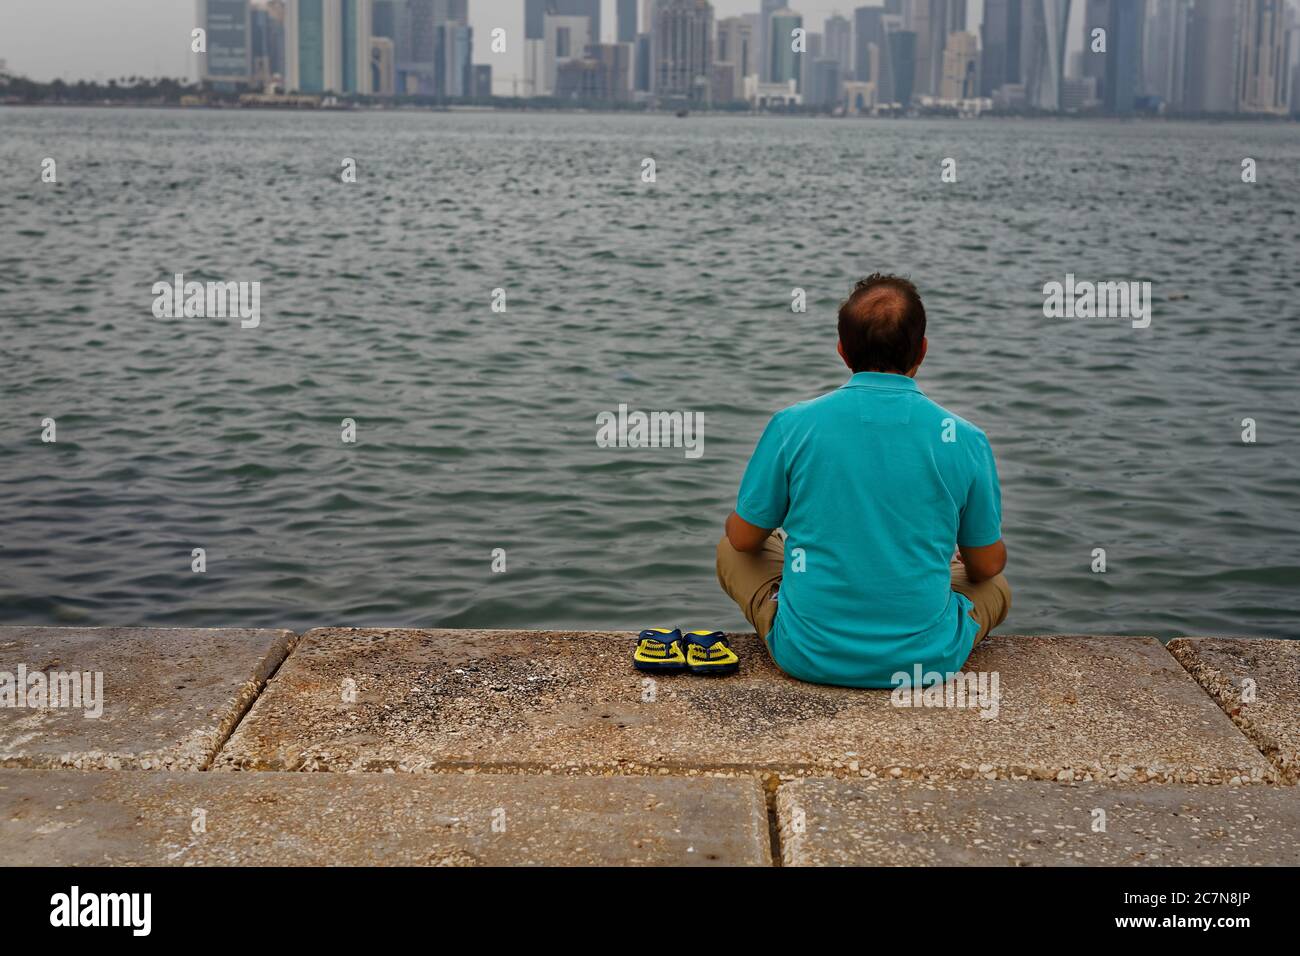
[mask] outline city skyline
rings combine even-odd
[[[180,0],[151,18],[145,13],[163,0],[117,0],[111,29],[96,30],[95,50],[123,57],[164,27],[168,54],[187,63],[173,72],[161,67],[162,50],[151,49],[156,70],[95,71],[95,81],[173,75],[204,84],[203,99],[246,93],[263,104],[292,96],[417,96],[446,102],[504,96],[543,97],[568,103],[750,108],[896,115],[910,111],[1102,112],[1120,115],[1163,112],[1284,114],[1296,106],[1291,91],[1300,81],[1300,19],[1292,0],[897,0],[854,6],[849,19],[834,0],[783,5],[781,0],[640,0],[639,23],[628,22],[639,0]],[[77,51],[96,18],[68,16],[89,0],[62,0],[39,8],[66,16],[53,38],[60,54]],[[25,54],[13,61],[0,49],[0,72],[41,81],[42,74],[25,65],[49,48],[19,44]],[[33,0],[13,0],[0,17],[0,36],[13,34],[7,19],[30,12]],[[207,27],[208,50],[195,53],[188,48],[194,26]],[[1108,50],[1090,51],[1084,41],[1105,32]],[[56,76],[70,83],[90,77],[68,71]],[[803,34],[805,46],[793,49],[785,37]],[[99,60],[82,57],[82,70]]]
[[[8,0],[0,6],[0,58],[15,72],[40,82],[90,80],[101,81],[132,75],[199,78],[194,56],[189,51],[189,32],[196,24],[196,10],[192,0],[113,0],[111,7],[102,0]],[[525,75],[524,40],[524,0],[469,0],[469,22],[475,33],[473,55],[475,63],[493,63],[498,95],[507,95],[510,82],[517,78],[522,86]],[[783,3],[802,14],[814,32],[820,32],[824,21],[837,13],[851,21],[856,7],[878,5],[830,0]],[[758,12],[761,0],[711,0],[716,20]],[[617,42],[617,0],[601,0],[601,42]],[[503,54],[490,53],[490,30],[499,25],[521,40]],[[968,29],[977,32],[984,0],[968,0]]]

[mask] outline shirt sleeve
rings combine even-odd
[[[789,504],[788,491],[788,474],[785,460],[784,435],[775,415],[769,422],[759,440],[742,478],[737,500],[736,511],[740,518],[752,525],[766,529],[779,528],[785,519]]]
[[[974,456],[974,472],[961,513],[957,541],[959,547],[984,547],[994,544],[1001,539],[1001,499],[1000,486],[992,450],[985,436],[979,432],[978,437],[979,448]]]

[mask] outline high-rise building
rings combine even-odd
[[[489,64],[475,64],[473,68],[473,87],[472,96],[477,99],[487,99],[493,96],[493,67]]]
[[[1094,108],[1096,104],[1096,84],[1094,78],[1079,76],[1065,79],[1062,84],[1061,109],[1065,112],[1078,112]]]
[[[396,41],[398,19],[397,19],[399,0],[373,0],[372,11],[372,37],[386,38]]]
[[[1232,113],[1238,109],[1238,66],[1240,23],[1238,0],[1196,0],[1188,14],[1187,53],[1184,74],[1183,110],[1192,113]]]
[[[944,53],[944,70],[940,93],[941,98],[949,100],[971,99],[978,95],[978,64],[979,56],[978,41],[975,35],[967,32],[954,32],[946,39]]]
[[[1287,111],[1288,85],[1290,79],[1286,27],[1285,0],[1241,0],[1241,18],[1237,62],[1238,109],[1242,112],[1283,114]]]
[[[196,21],[206,32],[206,54],[199,54],[199,76],[202,81],[220,86],[232,86],[238,83],[250,83],[253,78],[253,43],[251,18],[248,0],[197,0]]]
[[[1108,59],[1112,41],[1111,26],[1112,0],[1085,0],[1082,58],[1083,77],[1094,79],[1097,98],[1102,99],[1105,94],[1105,81]],[[1105,51],[1094,50],[1097,41],[1097,31],[1101,31],[1105,41]],[[1130,0],[1119,0],[1120,5]]]
[[[803,102],[808,105],[821,108],[830,108],[839,104],[841,97],[843,74],[840,61],[834,58],[822,56],[811,59],[811,65],[807,70],[806,95]]]
[[[652,88],[653,58],[653,48],[650,33],[641,33],[636,37],[634,64],[634,90],[639,93],[649,93]]]
[[[463,98],[473,94],[473,72],[472,51],[473,45],[472,28],[462,20],[448,20],[439,24],[435,29],[435,94],[443,98]]]
[[[966,28],[966,0],[909,0],[904,6],[904,28],[917,34],[916,67],[914,90],[918,95],[939,95],[943,74],[943,54],[948,36],[955,32],[964,32]]]
[[[371,93],[371,12],[369,0],[290,0],[286,16],[286,87],[290,90],[312,93],[367,94]]]
[[[885,20],[887,49],[886,59],[890,68],[891,98],[880,102],[891,102],[905,109],[910,104],[914,91],[914,83],[916,72],[916,53],[918,38],[916,32],[900,29],[891,29],[890,22]],[[898,24],[901,28],[901,18],[897,18]]]
[[[803,100],[806,104],[809,100],[812,78],[812,71],[815,61],[823,57],[824,43],[823,37],[821,33],[806,32],[804,39],[804,51],[799,57],[799,67],[800,71],[798,89],[803,95]]]
[[[794,42],[794,31],[802,28],[803,23],[802,16],[789,8],[780,8],[773,13],[769,21],[767,58],[769,82],[775,84],[784,84],[793,79],[801,92],[803,54],[796,52]]]
[[[635,43],[639,30],[639,0],[617,0],[616,19],[617,29],[616,38],[619,43]]]
[[[823,55],[827,58],[835,60],[839,65],[842,75],[848,76],[853,68],[853,34],[852,23],[846,18],[837,14],[825,19],[823,32],[824,40]]]
[[[568,61],[582,59],[588,46],[592,43],[592,20],[586,15],[558,15],[547,13],[543,19],[544,39],[542,43],[542,72],[535,85],[534,95],[551,96],[556,94],[560,67]]]
[[[1145,0],[1115,0],[1110,6],[1108,24],[1102,101],[1107,112],[1120,115],[1132,114],[1142,90],[1142,53],[1144,48]]]
[[[903,32],[903,16],[898,13],[890,13],[890,4],[883,7],[860,7],[855,9],[854,16],[855,37],[854,72],[857,83],[869,85],[873,96],[872,105],[907,104],[898,98],[901,90],[910,99],[914,77],[910,71],[905,78],[901,74],[903,70],[914,71],[914,34],[910,38],[894,38],[894,34]],[[907,63],[905,67],[898,62],[896,53],[906,57]]]
[[[580,16],[589,18],[591,22],[589,32],[598,42],[601,35],[601,0],[525,0],[525,39],[543,39],[543,19],[546,15],[565,16]],[[450,0],[462,7],[467,5],[468,0]],[[467,15],[449,16],[449,18],[467,20]]]
[[[627,101],[630,94],[629,84],[631,44],[590,44],[582,57],[569,60],[561,64],[557,70],[556,98],[607,103]]]
[[[1029,108],[1042,111],[1059,111],[1061,106],[1061,86],[1064,76],[1064,65],[1071,0],[1025,0],[1025,7],[1022,13],[1022,67],[1024,71],[1025,98]]]
[[[399,0],[395,8],[395,20],[398,86],[402,91],[428,96],[446,96],[449,82],[446,70],[449,41],[446,34],[438,31],[443,25],[451,23],[468,26],[468,0]],[[449,85],[463,90],[466,86],[463,80],[457,80]],[[459,70],[459,64],[452,69]]]
[[[786,0],[761,0],[759,15],[760,21],[760,30],[757,38],[758,44],[758,49],[762,51],[760,59],[760,80],[765,83],[770,81],[771,19],[772,15],[784,7]]]
[[[601,35],[601,0],[525,0],[524,45],[524,69],[525,85],[528,95],[538,96],[549,95],[554,91],[556,78],[555,62],[547,60],[545,18],[549,16],[579,18],[587,22],[582,34],[589,38],[576,48],[579,55],[588,42],[599,42]],[[454,0],[465,4],[468,0]]]
[[[1142,90],[1146,95],[1154,96],[1167,103],[1172,99],[1172,64],[1177,44],[1177,34],[1176,29],[1178,0],[1147,0],[1147,18],[1144,30],[1143,67]]]
[[[272,75],[270,51],[271,37],[271,18],[267,9],[263,7],[250,7],[249,16],[249,35],[251,74],[253,81],[258,84],[264,85],[270,82]]]
[[[854,12],[854,69],[856,80],[860,82],[874,82],[879,73],[879,60],[881,51],[885,49],[884,8],[877,6],[857,7]]]
[[[1289,105],[1292,115],[1300,116],[1300,11],[1292,11],[1294,15],[1291,19],[1288,31],[1288,60],[1291,66],[1291,75],[1289,93]]]
[[[380,96],[393,96],[396,91],[396,69],[395,44],[389,36],[372,36],[370,64],[371,74],[371,93]]]
[[[285,70],[285,48],[286,42],[285,25],[287,13],[285,0],[266,0],[265,8],[268,16],[266,42],[267,54],[271,76],[279,82],[283,81]]]
[[[664,98],[703,100],[708,97],[712,80],[713,44],[713,7],[707,0],[659,0],[655,6],[652,27],[652,81],[655,95]]]
[[[981,27],[982,45],[980,80],[980,94],[990,98],[1002,85],[1023,83],[1021,61],[1023,0],[985,0],[983,20]]]
[[[728,64],[732,66],[732,89],[725,98],[719,98],[719,89],[715,89],[714,95],[715,101],[732,101],[745,99],[745,77],[758,74],[758,52],[754,40],[752,24],[745,17],[732,17],[718,21],[715,51],[715,64]]]

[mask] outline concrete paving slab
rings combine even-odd
[[[8,627],[0,627],[0,767],[73,767],[83,769],[162,769],[203,770],[293,645],[295,634],[286,630]],[[74,692],[80,684],[80,707]],[[45,688],[59,688],[52,696]]]
[[[1284,786],[1237,787],[1173,785],[1156,787],[1091,783],[1067,784],[975,780],[944,783],[886,780],[805,779],[781,786],[776,797],[783,863],[796,866],[857,865],[1115,866],[1126,865],[1297,866],[1300,862],[1300,791]]]
[[[753,780],[442,774],[315,774],[87,773],[41,770],[1,770],[0,775],[0,840],[8,865],[747,865],[771,864],[768,817],[760,784]]]
[[[742,671],[721,679],[682,674],[652,678],[631,668],[632,636],[623,633],[323,629],[308,633],[216,759],[214,769],[293,770],[415,770],[463,767],[617,773],[717,772],[857,775],[944,779],[957,777],[1222,782],[1264,780],[1274,770],[1155,640],[1146,638],[996,637],[980,644],[971,668],[999,678],[997,707],[894,707],[890,692],[821,687],[789,679],[777,670],[754,634],[734,636]]]
[[[1166,647],[1277,769],[1287,783],[1300,782],[1300,641],[1272,639],[1187,638],[1171,641]]]

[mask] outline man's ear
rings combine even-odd
[[[846,365],[852,370],[852,365],[846,355],[841,341],[837,340],[837,352]]]

